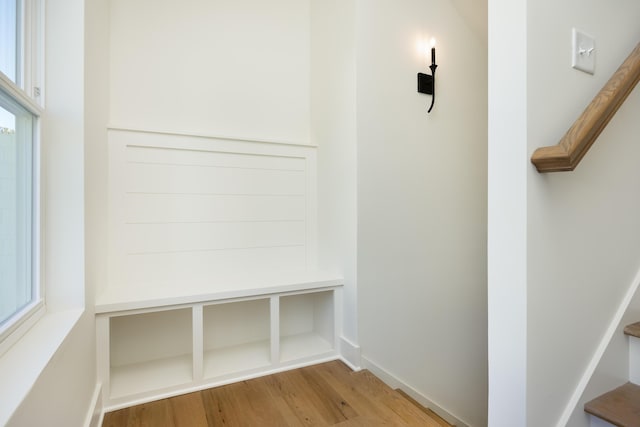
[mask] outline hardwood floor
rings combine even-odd
[[[245,427],[322,426],[360,427],[385,426],[414,426],[441,427],[450,425],[428,410],[419,406],[387,386],[368,371],[353,372],[339,360],[210,389],[123,409],[106,414],[102,427],[211,427],[216,426]]]

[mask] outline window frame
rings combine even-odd
[[[44,98],[41,84],[44,80],[43,68],[44,4],[43,0],[18,0],[19,13],[18,32],[17,39],[21,41],[16,54],[16,83],[0,71],[0,89],[9,98],[33,116],[32,142],[31,199],[32,216],[31,235],[31,283],[33,295],[31,302],[11,316],[5,324],[0,327],[0,356],[4,353],[24,335],[46,312],[45,287],[42,278],[42,239],[41,158],[41,121],[44,111]]]

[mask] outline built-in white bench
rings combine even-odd
[[[108,261],[106,281],[96,284],[98,367],[103,386],[104,406],[108,410],[339,357],[342,278],[316,271],[318,245],[316,147],[111,127],[108,131],[109,160],[108,187]]]
[[[109,410],[306,365],[339,358],[339,337],[341,328],[342,278],[317,271],[293,273],[264,275],[258,278],[240,277],[197,285],[130,287],[110,287],[98,296],[96,306],[98,370],[103,386],[104,407]]]

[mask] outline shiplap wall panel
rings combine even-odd
[[[288,221],[276,222],[268,221],[266,222],[237,222],[215,223],[162,223],[140,224],[127,224],[125,236],[127,249],[129,254],[143,254],[193,251],[227,250],[256,247],[262,248],[290,246],[305,247],[304,221],[292,222]]]
[[[236,168],[224,168],[213,166],[158,164],[137,163],[127,162],[126,178],[127,182],[127,193],[174,194],[229,195],[303,195],[305,190],[304,181],[304,171],[300,171]],[[166,156],[170,156],[173,151],[169,149]]]
[[[270,221],[305,221],[305,206],[306,202],[304,196],[247,196],[164,194],[126,194],[125,199],[125,222],[130,223],[155,223],[162,222],[166,223],[177,222],[185,223],[194,222],[247,222]]]
[[[232,277],[236,272],[241,274],[254,273],[258,275],[263,272],[305,268],[305,246],[292,246],[290,247],[275,247],[234,249],[214,251],[197,251],[166,253],[128,254],[126,258],[126,269],[125,273],[130,284],[174,284],[178,287],[184,282],[207,283],[221,277]]]
[[[305,162],[303,158],[263,154],[259,155],[251,154],[208,151],[200,149],[183,149],[167,147],[159,148],[140,146],[128,146],[127,153],[127,162],[133,162],[163,164],[203,166],[214,166],[226,168],[267,169],[278,170],[305,171]],[[170,163],[166,163],[168,154],[170,158]],[[173,150],[170,154],[166,150]]]
[[[120,286],[150,285],[155,283],[180,285],[185,282],[207,283],[239,272],[243,274],[304,269],[315,263],[315,148],[277,144],[121,130],[109,130],[110,154],[110,281]]]

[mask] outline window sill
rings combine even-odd
[[[0,425],[6,425],[13,414],[25,398],[47,365],[80,318],[84,310],[80,309],[61,311],[62,312],[47,313],[4,354],[0,358],[0,408]]]

